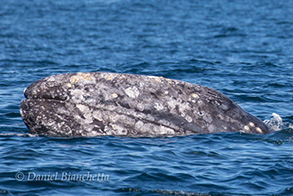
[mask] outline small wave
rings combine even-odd
[[[197,193],[181,191],[167,190],[156,189],[152,190],[145,190],[134,188],[119,188],[121,189],[117,189],[116,192],[128,192],[137,193],[137,195],[142,195],[140,194],[149,195],[154,195],[152,194],[161,195],[170,195],[187,196],[212,196],[211,194],[203,193]]]
[[[0,133],[0,137],[12,136],[25,137],[37,137],[40,136],[36,134],[24,133]]]
[[[277,132],[275,132],[272,134],[270,134],[266,137],[264,137],[264,141],[266,141],[274,144],[279,145],[286,143],[293,143],[293,130],[292,128],[288,128]]]

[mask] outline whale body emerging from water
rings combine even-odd
[[[74,136],[85,136],[89,137],[107,135],[139,137],[178,136],[224,132],[240,132],[262,134],[270,133],[270,129],[260,120],[241,109],[237,104],[223,94],[213,89],[206,87],[176,80],[168,79],[161,77],[112,73],[72,73],[68,74],[55,75],[39,80],[27,87],[24,92],[26,99],[22,100],[20,110],[22,118],[29,129],[31,133],[35,133],[40,135],[69,137]]]

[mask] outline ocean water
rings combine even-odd
[[[293,1],[270,0],[247,0],[243,1],[221,0],[202,1],[192,0],[83,0],[78,1],[70,0],[0,0],[0,7],[0,195],[176,195],[293,195],[293,13]],[[266,122],[276,132],[266,135],[253,135],[237,133],[226,133],[177,137],[145,138],[113,137],[81,138],[63,138],[43,137],[29,134],[20,116],[19,107],[24,88],[36,80],[51,75],[72,72],[90,72],[102,71],[162,76],[207,86],[222,92],[239,104],[243,109]]]

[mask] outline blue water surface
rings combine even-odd
[[[0,0],[0,9],[0,194],[7,195],[210,195],[293,195],[293,13],[293,2],[276,0],[248,0],[242,1],[220,0],[203,1],[191,0],[82,0],[78,1],[70,0]],[[226,133],[177,137],[155,138],[104,137],[90,138],[61,138],[43,137],[29,134],[20,116],[19,107],[24,88],[38,79],[55,74],[90,71],[95,72],[104,71],[113,72],[152,75],[181,80],[214,88],[228,96],[248,112],[267,122],[276,132],[266,135],[253,135],[237,133]],[[273,112],[274,119],[270,120]]]

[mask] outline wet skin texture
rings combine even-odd
[[[20,109],[21,115],[30,132],[50,136],[86,136],[88,137],[106,135],[113,135],[139,137],[177,136],[223,132],[240,132],[261,134],[265,134],[270,132],[269,128],[260,120],[244,111],[235,103],[223,94],[213,89],[206,87],[176,80],[168,79],[161,77],[111,73],[74,73],[70,74],[55,75],[37,81],[30,85],[24,92],[26,99],[22,100]]]

